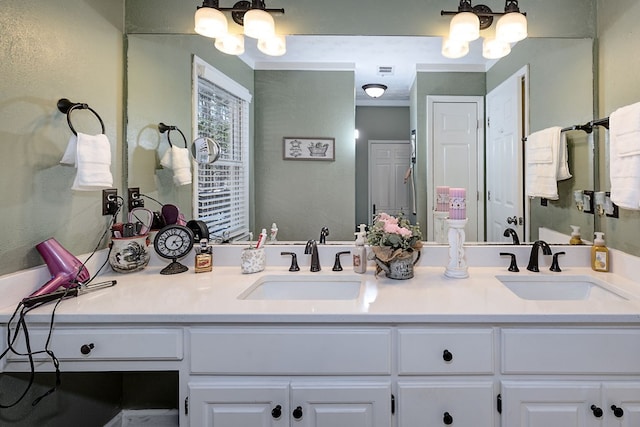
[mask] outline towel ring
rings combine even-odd
[[[161,122],[158,125],[158,129],[160,133],[164,133],[167,132],[167,138],[170,146],[173,147],[173,145],[170,139],[170,131],[173,130],[177,130],[181,135],[183,139],[185,148],[187,148],[187,141],[185,136],[183,132],[176,126],[171,125],[167,125]]]
[[[73,110],[80,109],[86,109],[93,113],[99,121],[101,126],[101,133],[104,134],[105,132],[105,126],[103,121],[97,112],[85,103],[77,103],[71,102],[69,99],[63,98],[58,100],[57,107],[59,111],[67,116],[67,121],[70,128],[73,134],[77,136],[77,133],[72,124],[70,114]]]

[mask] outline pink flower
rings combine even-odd
[[[396,224],[398,223],[398,219],[386,213],[380,213],[378,219],[386,224]]]

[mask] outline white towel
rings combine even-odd
[[[617,109],[610,116],[610,163],[609,167],[611,186],[611,200],[620,207],[628,209],[639,210],[640,206],[640,102]]]
[[[566,135],[562,133],[561,128],[557,126],[532,133],[527,139],[526,143],[525,158],[526,194],[530,197],[540,197],[554,200],[558,199],[557,181],[571,178],[567,160],[567,146]]]
[[[70,139],[67,147],[60,162],[62,164],[76,167],[77,171],[76,176],[72,185],[72,190],[83,191],[94,191],[113,187],[113,178],[110,170],[111,160],[111,149],[110,144],[107,138],[104,134],[94,135],[89,135],[78,132],[77,135],[73,135]]]
[[[168,150],[166,151],[161,160],[161,165],[173,170],[173,180],[175,185],[180,186],[190,184],[192,183],[191,164],[190,155],[188,149],[173,146]]]

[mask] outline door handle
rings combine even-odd
[[[515,216],[511,217],[507,217],[507,222],[508,224],[512,224],[517,225],[518,221],[518,218]]]

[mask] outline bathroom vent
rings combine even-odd
[[[393,75],[394,73],[394,67],[392,66],[380,66],[379,65],[377,74],[381,76],[389,75]]]

